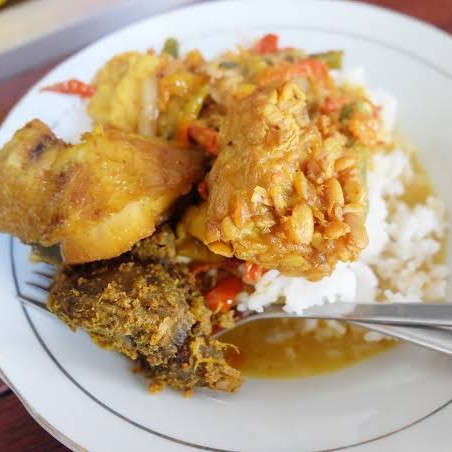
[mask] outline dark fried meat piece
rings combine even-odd
[[[139,262],[115,260],[81,266],[65,267],[58,273],[48,301],[49,308],[72,328],[80,327],[88,331],[93,340],[102,347],[117,350],[135,360],[139,354],[144,354],[153,365],[165,363],[168,357],[176,354],[178,349],[186,340],[195,320],[186,301],[186,289],[180,275],[176,269],[171,267],[165,268],[160,264],[145,265]]]
[[[82,328],[87,331],[95,343],[104,348],[118,351],[133,359],[145,359],[150,369],[149,373],[160,382],[165,381],[173,388],[188,390],[196,386],[201,386],[232,391],[240,387],[240,373],[228,365],[223,357],[224,344],[209,338],[212,330],[211,318],[212,312],[205,307],[203,298],[197,289],[193,278],[186,268],[179,265],[139,261],[127,256],[118,259],[76,266],[64,266],[58,273],[48,299],[48,308],[73,329]]]
[[[139,260],[144,261],[151,260],[156,261],[163,260],[167,260],[171,261],[175,259],[177,254],[176,249],[176,239],[172,229],[166,224],[162,224],[152,236],[141,240],[134,245],[130,253]],[[37,244],[32,244],[31,260],[34,262],[44,262],[56,266],[62,265],[62,258],[60,249],[58,245],[47,247]]]
[[[142,261],[153,260],[171,260],[175,259],[177,253],[176,252],[175,235],[171,229],[167,224],[163,224],[151,237],[146,238],[135,244],[131,251],[132,255]]]
[[[177,356],[164,366],[146,367],[145,372],[153,381],[158,387],[166,384],[176,389],[184,391],[200,386],[206,386],[212,389],[221,390],[232,392],[239,388],[241,381],[238,371],[230,366],[224,359],[223,350],[227,345],[215,340],[204,337],[197,337],[184,344]]]

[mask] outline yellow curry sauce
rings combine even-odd
[[[395,341],[366,342],[363,338],[364,331],[353,328],[347,328],[347,333],[339,338],[318,341],[314,333],[306,335],[299,331],[304,321],[300,319],[267,319],[258,322],[254,322],[244,325],[225,335],[222,339],[237,346],[240,352],[230,349],[229,354],[229,363],[248,376],[266,378],[286,378],[310,376],[329,373],[350,366],[390,348],[394,345]]]
[[[224,335],[221,340],[235,345],[240,352],[231,349],[228,353],[229,362],[245,374],[249,376],[263,378],[290,378],[310,376],[330,373],[359,363],[393,347],[397,342],[390,340],[385,340],[378,342],[366,342],[363,336],[366,331],[355,327],[347,327],[347,332],[338,338],[324,339],[320,341],[316,338],[315,331],[308,334],[302,332],[304,320],[300,319],[268,319],[244,325]],[[412,163],[415,176],[408,187],[402,200],[411,205],[418,203],[424,203],[428,196],[434,194],[433,189],[428,177],[415,156]],[[438,260],[445,262],[444,243],[442,249],[438,254]]]

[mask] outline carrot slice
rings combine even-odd
[[[292,80],[299,77],[310,76],[317,80],[324,80],[328,78],[328,69],[325,63],[321,60],[311,59],[308,58],[296,63],[287,63],[266,69],[262,74],[260,78],[260,84],[266,84],[276,82]]]
[[[325,114],[340,111],[344,105],[347,101],[346,97],[342,96],[340,97],[327,97],[324,102],[320,107],[320,111]]]
[[[266,34],[257,42],[254,48],[255,52],[259,54],[263,54],[272,53],[276,52],[278,49],[278,39],[279,39],[278,35],[274,34]]]
[[[215,129],[208,127],[196,126],[194,125],[189,127],[188,132],[189,137],[193,139],[197,143],[209,154],[214,156],[218,155],[218,133]]]
[[[42,91],[48,91],[55,92],[63,94],[74,95],[84,98],[91,97],[95,93],[96,89],[94,86],[87,84],[76,79],[71,79],[66,81],[58,83],[42,88]]]
[[[209,193],[208,186],[205,180],[202,181],[197,184],[197,190],[201,198],[201,199],[205,200],[209,199],[208,198]]]
[[[177,141],[184,147],[189,147],[190,143],[189,136],[189,132],[190,124],[187,122],[182,122],[179,126],[177,134]]]
[[[248,284],[252,284],[256,282],[261,278],[263,274],[263,270],[262,267],[257,264],[249,262],[245,262],[245,272],[243,278],[242,277],[243,281],[244,282]]]
[[[241,279],[234,276],[230,276],[223,280],[213,289],[205,295],[206,306],[214,312],[222,311],[220,312],[226,313],[236,305],[235,298],[243,289],[243,283]]]

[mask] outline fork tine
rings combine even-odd
[[[45,262],[40,262],[39,264],[40,266],[45,268],[51,272],[55,272],[56,268],[56,266],[52,264]]]
[[[50,273],[40,270],[34,270],[34,273],[39,275],[47,279],[52,280],[53,280],[54,274]]]
[[[47,293],[49,290],[51,286],[52,285],[45,286],[41,285],[41,284],[29,281],[28,281],[25,283],[29,286],[37,288]]]
[[[45,312],[50,313],[49,309],[47,307],[46,303],[41,301],[36,300],[27,296],[22,295],[21,297],[22,301],[25,305],[33,307]]]

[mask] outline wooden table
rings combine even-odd
[[[6,386],[0,382],[0,451],[13,452],[32,451],[36,452],[63,451],[67,449],[42,429],[29,415],[19,401]],[[365,2],[386,7],[413,16],[435,25],[452,34],[452,0],[368,0]],[[58,62],[54,62],[42,67],[31,70],[10,80],[0,84],[0,123],[8,112],[30,86],[52,68]]]

